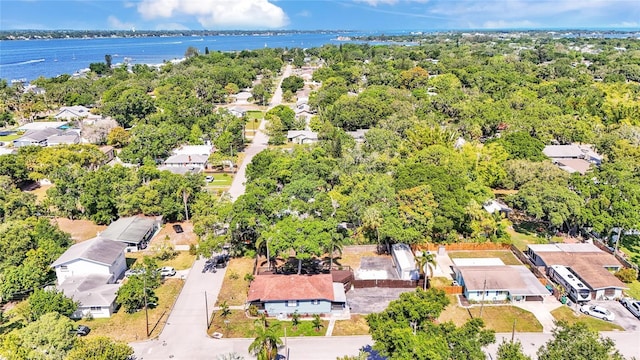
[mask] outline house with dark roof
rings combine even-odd
[[[126,262],[124,251],[126,244],[97,237],[74,245],[62,254],[51,266],[55,270],[57,279],[57,288],[66,295],[79,303],[78,309],[72,316],[78,318],[90,315],[95,318],[102,317],[109,317],[114,312],[116,307],[115,302],[116,294],[119,287],[116,283],[126,269]]]
[[[623,294],[623,290],[629,288],[612,273],[624,268],[622,264],[612,255],[601,250],[593,244],[585,243],[575,244],[530,244],[525,252],[533,264],[548,273],[551,267],[560,265],[570,269],[572,273],[576,274],[583,283],[587,285],[591,293],[591,300],[620,298]]]
[[[145,249],[153,236],[160,227],[162,219],[161,217],[130,216],[118,219],[110,224],[105,230],[98,234],[98,238],[110,240],[126,244],[126,251],[129,252]]]
[[[24,133],[24,135],[17,139],[13,140],[13,147],[16,148],[24,146],[28,146],[32,145],[39,146],[48,146],[48,139],[51,137],[60,135],[64,133],[64,131],[56,128],[45,128],[38,130],[30,130]]]
[[[261,313],[265,313],[270,316],[289,315],[297,311],[299,315],[310,314],[321,314],[342,313],[346,308],[346,297],[343,283],[333,281],[332,274],[319,274],[317,275],[259,275],[251,282],[247,299],[248,306],[256,306]]]

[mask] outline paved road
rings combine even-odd
[[[202,273],[205,263],[205,258],[196,261],[186,277],[185,283],[179,296],[169,316],[167,323],[158,339],[129,344],[133,347],[138,359],[167,359],[171,357],[186,359],[202,359],[197,351],[202,344],[212,341],[207,335],[207,313],[211,313],[219,293],[226,269],[217,269],[216,273]],[[205,306],[205,295],[207,301]]]
[[[241,165],[240,165],[229,190],[232,201],[234,201],[245,192],[246,174],[246,168],[256,154],[267,148],[268,136],[264,133],[265,127],[265,121],[263,121],[254,136],[252,143],[247,146],[244,152],[245,156]],[[292,71],[292,66],[288,64],[279,80],[278,86],[271,100],[269,108],[272,108],[282,103],[282,90],[280,86],[282,82],[282,80],[290,75]]]

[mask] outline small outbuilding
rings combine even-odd
[[[146,248],[151,239],[159,229],[161,224],[161,217],[132,216],[119,219],[113,222],[102,232],[97,236],[102,239],[106,239],[124,243],[128,252],[141,250]]]

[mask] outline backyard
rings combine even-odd
[[[447,253],[452,260],[458,258],[498,258],[506,265],[522,265],[522,263],[515,257],[511,251],[505,250],[484,250],[480,251],[451,251]]]

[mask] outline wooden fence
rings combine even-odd
[[[413,245],[413,251],[427,251],[436,252],[440,247],[444,247],[448,251],[460,251],[469,250],[473,251],[490,250],[510,250],[511,246],[507,244],[486,242],[487,243],[464,243],[442,244],[436,244],[432,243],[416,245]]]
[[[593,244],[603,251],[607,252],[607,253],[611,254],[626,267],[628,268],[632,268],[636,270],[636,272],[639,272],[639,269],[637,265],[630,262],[625,258],[620,255],[619,252],[615,252],[608,247],[604,243],[597,239],[593,239]],[[640,272],[639,275],[640,277]]]
[[[409,288],[424,287],[424,279],[416,280],[411,280],[389,279],[369,279],[365,280],[361,279],[355,279],[351,282],[354,288],[371,288],[375,287],[386,288]]]

